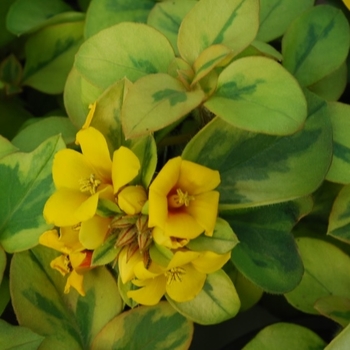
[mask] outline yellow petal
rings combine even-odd
[[[65,294],[69,293],[70,289],[70,287],[72,287],[77,290],[77,291],[81,296],[85,296],[85,293],[83,285],[83,275],[79,274],[75,271],[72,271],[67,280],[66,285],[64,291]]]
[[[83,202],[81,204],[76,210],[74,214],[78,218],[79,222],[85,221],[90,219],[96,214],[98,203],[99,196],[99,192],[97,192],[97,193],[89,197]]]
[[[175,267],[180,267],[178,266],[186,265],[199,257],[201,253],[188,250],[186,251],[179,251],[175,252],[174,256],[170,262],[167,268],[167,269],[171,269]]]
[[[141,280],[153,279],[159,275],[163,274],[166,270],[166,269],[160,267],[156,264],[151,262],[151,266],[147,269],[145,267],[143,261],[138,263],[137,263],[134,268],[134,273],[137,278]]]
[[[350,11],[350,0],[343,0],[343,2]]]
[[[78,224],[81,220],[77,217],[75,213],[77,210],[89,197],[79,191],[64,188],[60,188],[49,198],[45,205],[43,213],[45,219],[47,223],[51,223],[57,226],[72,226]]]
[[[180,238],[176,238],[165,235],[163,230],[159,227],[155,227],[152,231],[152,236],[155,242],[160,245],[172,249],[176,249],[184,247],[189,241],[188,239]]]
[[[174,212],[176,213],[169,212],[167,220],[164,227],[164,231],[166,235],[181,238],[193,239],[200,235],[204,230],[204,229],[192,216],[185,212]]]
[[[50,267],[58,271],[64,276],[68,273],[70,272],[69,265],[69,261],[67,256],[65,255],[61,255],[50,262]]]
[[[58,233],[56,229],[52,229],[54,230],[49,230],[43,233],[39,238],[39,242],[40,244],[45,246],[56,250],[61,252],[65,254],[69,254],[71,250],[70,249],[66,247],[65,243],[61,241]]]
[[[168,212],[168,201],[166,195],[160,194],[154,191],[149,190],[149,195],[148,207],[149,215],[149,221],[148,223],[149,227],[153,227],[158,226],[161,228],[164,228],[166,220],[167,220]]]
[[[189,161],[183,160],[181,164],[181,168],[177,185],[181,188],[182,191],[187,191],[191,195],[195,195],[200,193],[204,193],[212,190],[217,187],[220,183],[220,176],[219,172],[198,164]]]
[[[86,118],[86,120],[83,126],[82,125],[82,129],[85,129],[89,127],[90,125],[95,112],[96,106],[96,102],[95,102],[89,105],[89,112]]]
[[[118,260],[118,264],[120,276],[123,284],[124,284],[131,280],[135,278],[134,269],[136,265],[136,264],[141,263],[143,266],[143,260],[141,255],[138,250],[135,254],[134,253],[131,257],[127,262],[127,252],[128,248],[127,247],[122,249],[119,255]]]
[[[217,254],[213,252],[209,251],[205,251],[207,252],[202,252],[198,258],[192,261],[192,265],[199,271],[207,274],[212,273],[222,268],[225,264],[230,258],[231,254],[231,252],[229,252],[225,254]]]
[[[120,189],[122,187],[126,185],[132,181],[137,175],[140,169],[140,164],[139,160],[135,154],[129,149],[125,147],[121,146],[118,150],[115,151],[113,155],[112,176],[114,189],[114,193],[117,193]]]
[[[118,204],[121,210],[123,210],[127,215],[132,215],[140,213],[143,206],[147,200],[147,195],[145,189],[141,186],[126,186],[118,195]]]
[[[85,252],[74,252],[70,254],[69,257],[70,262],[73,269],[77,269],[83,262],[85,259],[87,255],[87,253]]]
[[[95,215],[94,217],[86,221],[82,221],[79,235],[79,239],[81,243],[86,249],[93,250],[100,246],[105,240],[109,228],[109,224],[111,220],[110,218],[106,218]]]
[[[112,163],[110,157],[108,146],[106,140],[101,132],[91,126],[86,129],[80,130],[77,134],[77,143],[81,146],[82,152],[87,161],[92,167],[97,178],[101,178],[104,183],[111,183],[111,175]]]
[[[184,266],[176,272],[178,277],[172,278],[168,274],[168,282],[166,286],[166,291],[170,298],[178,302],[183,302],[191,300],[196,297],[203,287],[206,279],[206,274],[199,272],[189,264]]]
[[[59,242],[61,242],[65,246],[68,251],[69,249],[69,253],[83,250],[85,249],[81,243],[80,244],[79,237],[80,225],[76,225],[78,226],[61,227],[60,229],[60,233]]]
[[[93,169],[82,154],[76,151],[69,149],[65,149],[56,153],[54,158],[52,170],[54,183],[57,189],[63,187],[73,189],[80,191],[80,182],[82,179],[89,178],[94,171]]]
[[[211,236],[214,230],[215,225],[217,217],[218,210],[219,196],[219,192],[215,191],[211,191],[195,196],[194,200],[190,202],[189,206],[185,208],[186,212],[190,214],[195,220],[206,232],[206,234]]]
[[[156,305],[161,299],[165,292],[166,278],[162,275],[150,280],[145,281],[145,286],[137,290],[129,291],[127,292],[127,296],[135,301],[140,304],[147,305]]]

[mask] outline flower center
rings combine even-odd
[[[187,208],[188,207],[191,201],[195,199],[195,197],[188,194],[188,191],[184,192],[180,189],[176,189],[176,194],[174,194],[168,197],[168,206],[171,208],[179,208],[183,206],[184,204]]]
[[[91,195],[95,194],[97,189],[101,183],[101,181],[97,179],[96,179],[94,174],[90,174],[89,178],[84,178],[79,180],[80,188],[79,188],[81,192],[84,192],[89,191]]]
[[[167,285],[169,285],[173,282],[182,282],[182,275],[185,274],[185,269],[180,267],[175,267],[166,272],[165,275],[167,278]]]

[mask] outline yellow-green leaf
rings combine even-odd
[[[330,295],[325,297],[318,299],[315,304],[315,309],[318,310],[320,314],[333,320],[341,325],[342,327],[346,327],[350,322],[350,299],[348,298],[338,296],[334,295]]]
[[[159,73],[147,76],[138,80],[129,90],[122,108],[122,122],[124,133],[127,138],[133,138],[149,134],[154,131],[161,129],[177,121],[191,111],[200,104],[204,97],[204,92],[201,90],[189,91],[176,79],[166,74]]]
[[[218,44],[222,44],[231,48],[234,54],[238,54],[253,41],[257,33],[259,25],[259,0],[222,0],[219,7],[217,0],[200,0],[185,17],[180,27],[178,37],[178,48],[182,57],[192,65],[199,56],[200,53],[212,45]]]

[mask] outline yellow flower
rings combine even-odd
[[[125,191],[124,187],[136,177],[140,168],[140,163],[136,155],[130,150],[123,146],[114,152],[112,162],[105,137],[97,130],[91,126],[77,132],[77,142],[81,147],[82,153],[69,149],[61,150],[55,155],[52,172],[56,191],[47,201],[44,208],[44,216],[47,222],[60,227],[67,226],[72,226],[92,218],[96,213],[99,197],[118,202],[118,197]],[[125,204],[124,196],[119,207],[128,214],[138,209],[146,200],[146,194],[142,186],[136,188],[138,204],[137,208],[130,208],[130,203]],[[136,200],[132,200],[132,205]]]
[[[230,253],[219,255],[212,252],[204,252],[182,251],[175,251],[174,256],[166,268],[160,266],[152,263],[148,271],[142,262],[137,263],[134,268],[134,272],[137,278],[131,282],[137,286],[142,288],[135,290],[127,291],[127,296],[133,299],[140,304],[147,305],[153,305],[157,304],[165,293],[172,299],[178,302],[183,302],[191,300],[196,297],[203,287],[208,273],[214,272],[221,268],[230,258]]]
[[[219,197],[218,191],[212,191],[220,184],[220,177],[219,172],[189,161],[183,160],[179,156],[168,161],[152,183],[149,190],[149,226],[161,228],[166,236],[189,239],[194,239],[203,232],[207,235],[212,235],[214,229],[217,216]]]
[[[64,293],[69,293],[71,287],[75,288],[80,295],[84,296],[85,294],[83,283],[83,277],[82,273],[90,268],[92,252],[85,249],[79,241],[79,229],[65,227],[60,229],[60,235],[55,229],[44,232],[39,239],[39,243],[50,248],[57,250],[63,254],[51,261],[50,266],[60,272],[64,276],[69,273],[65,286]]]

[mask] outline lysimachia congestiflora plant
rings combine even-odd
[[[338,101],[346,86],[350,36],[348,21],[342,10],[327,4],[317,5],[311,0],[183,0],[155,1],[93,0],[68,3],[60,0],[6,0],[0,7],[0,26],[6,27],[6,35],[0,37],[0,47],[6,54],[0,64],[0,174],[1,207],[0,212],[0,311],[4,310],[10,298],[19,326],[0,321],[0,345],[6,348],[17,346],[19,339],[33,349],[69,348],[74,349],[141,348],[145,343],[154,348],[188,349],[191,343],[194,324],[213,325],[235,317],[258,302],[264,293],[284,295],[289,304],[307,314],[321,314],[345,328],[327,347],[332,350],[348,339],[349,307],[350,178],[349,105]],[[262,349],[263,342],[272,350],[290,346],[324,348],[327,343],[309,329],[294,324],[278,323],[262,330],[245,348]],[[21,101],[39,114],[44,100],[49,109],[43,118],[32,118]]]

